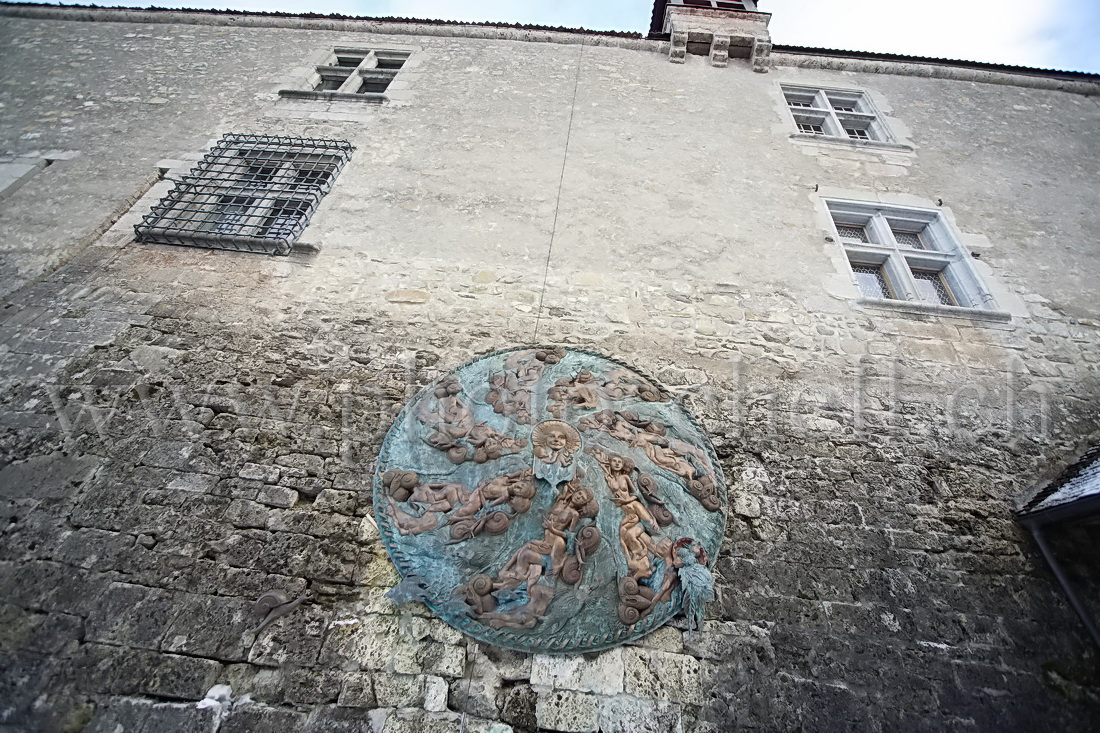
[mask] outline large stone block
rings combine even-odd
[[[329,611],[313,604],[306,603],[273,622],[256,637],[249,652],[249,661],[254,664],[277,667],[285,664],[312,666],[318,660],[330,616]],[[254,618],[258,627],[261,619]]]
[[[626,647],[623,651],[624,679],[625,690],[629,693],[641,697],[664,701],[692,704],[701,704],[704,697],[702,686],[700,661],[690,655]]]
[[[292,711],[257,705],[249,705],[233,710],[219,728],[217,733],[284,733],[295,730],[302,730],[307,719],[306,715]]]
[[[88,641],[103,642],[152,649],[160,648],[161,641],[172,622],[179,612],[178,604],[182,597],[175,593],[124,583],[112,583],[105,594],[99,598],[96,606],[87,619],[86,632]]]
[[[682,733],[681,708],[677,704],[641,699],[627,694],[600,700],[599,710],[599,733]]]
[[[385,722],[379,733],[454,733],[459,730],[462,716],[452,713],[435,713],[412,709],[397,709],[384,718]],[[474,725],[467,725],[473,733]]]
[[[624,666],[622,649],[618,648],[596,654],[582,655],[535,655],[532,662],[531,677],[531,685],[556,689],[589,692],[604,695],[614,695],[624,691]]]
[[[358,623],[343,623],[328,631],[319,660],[322,664],[338,666],[342,668],[380,671],[393,670],[394,658],[408,647],[414,650],[417,644],[398,633],[398,617],[378,614],[368,614],[356,619]],[[417,673],[420,669],[413,669],[410,673]]]
[[[177,603],[179,611],[166,632],[161,647],[166,651],[213,658],[225,661],[242,661],[246,655],[243,635],[257,622],[251,611],[253,602],[240,598],[229,598],[214,596],[186,596]]]
[[[170,699],[201,700],[213,684],[221,668],[220,664],[212,660],[88,643],[83,645],[64,670],[63,680],[80,690],[123,695],[143,694]]]
[[[372,673],[361,672],[343,673],[342,684],[338,700],[339,705],[348,707],[373,708],[377,706],[377,700],[374,693],[373,678]]]
[[[79,485],[93,473],[100,464],[99,459],[91,456],[71,456],[58,452],[42,456],[35,456],[23,461],[10,463],[0,470],[0,496],[7,497],[60,498],[74,493]]]
[[[377,729],[373,727],[371,714],[364,710],[332,706],[314,708],[309,714],[302,730],[306,733],[374,733]]]
[[[329,539],[320,539],[304,535],[284,532],[274,534],[269,542],[265,545],[258,561],[259,565],[270,572],[340,583],[349,583],[355,570],[358,550],[353,543]]]
[[[629,646],[634,646],[659,650],[674,653],[681,653],[684,648],[684,632],[670,625],[665,625],[637,640],[630,642]]]
[[[599,710],[600,698],[593,695],[559,690],[537,693],[536,712],[537,723],[540,728],[567,733],[592,733],[599,730]]]
[[[209,448],[198,442],[164,440],[156,442],[141,458],[142,464],[146,466],[172,469],[210,474],[218,474],[218,467]]]
[[[534,729],[538,726],[537,715],[538,693],[528,684],[517,684],[505,688],[500,697],[500,719],[520,729]]]
[[[424,679],[423,675],[405,674],[396,674],[384,672],[380,672],[372,674],[374,694],[378,705],[382,707],[419,707],[423,705],[424,699]]]

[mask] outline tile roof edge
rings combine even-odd
[[[1017,74],[1100,82],[1100,73],[1068,70],[1047,69],[962,59],[952,59],[840,49],[773,44],[772,53],[786,53],[794,55],[819,56],[879,61],[960,67]]]
[[[1036,516],[1048,510],[1064,507],[1080,502],[1096,499],[1097,494],[1088,495],[1057,504],[1045,507],[1039,507],[1044,501],[1056,493],[1061,488],[1074,479],[1087,468],[1100,459],[1100,444],[1086,451],[1052,478],[1040,483],[1036,488],[1031,497],[1015,513],[1018,518],[1022,520],[1032,516]]]
[[[360,16],[337,13],[300,13],[276,11],[232,10],[189,8],[180,8],[112,6],[26,2],[11,2],[0,0],[0,8],[38,8],[54,10],[91,11],[130,13],[175,13],[202,16],[241,16],[290,20],[295,19],[308,20],[357,21],[383,23],[403,23],[411,25],[452,26],[466,26],[512,30],[523,30],[617,37],[639,40],[644,40],[641,32],[610,30],[593,30],[582,28],[547,26],[542,25],[491,21],[465,21],[438,19],[408,18],[397,16]]]

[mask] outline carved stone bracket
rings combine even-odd
[[[771,56],[772,44],[768,41],[758,39],[754,39],[750,61],[754,72],[763,73],[767,73],[770,69],[771,65],[770,56]]]
[[[752,11],[723,10],[717,7],[705,8],[671,3],[667,6],[663,29],[671,37],[669,60],[674,63],[684,63],[688,53],[709,56],[711,66],[726,67],[731,58],[746,58],[754,71],[768,72],[771,42],[768,26],[771,14]]]
[[[727,67],[729,56],[730,36],[716,33],[712,37],[710,53],[710,61],[712,66],[719,67]]]
[[[684,63],[686,59],[688,35],[686,31],[679,31],[671,33],[671,43],[669,60],[674,63]]]

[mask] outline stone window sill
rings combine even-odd
[[[969,307],[951,306],[874,298],[860,298],[857,302],[862,306],[877,310],[918,315],[945,316],[980,321],[1003,323],[1010,322],[1013,318],[1008,312]]]
[[[848,148],[905,152],[914,152],[914,148],[909,145],[899,143],[869,140],[862,140],[850,138],[839,138],[808,133],[792,133],[789,138],[797,142],[806,142],[830,146],[838,146]]]
[[[324,101],[354,102],[372,104],[380,104],[386,102],[388,98],[384,93],[346,93],[327,91],[313,91],[281,89],[278,94],[283,98],[302,99]]]

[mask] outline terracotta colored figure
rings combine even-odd
[[[575,477],[574,454],[580,448],[581,440],[579,432],[573,426],[561,421],[551,420],[540,423],[532,433],[532,440],[534,460],[533,466],[536,477],[544,479],[554,487],[571,480]]]
[[[472,411],[458,396],[461,391],[461,383],[452,375],[443,379],[432,391],[434,399],[424,399],[416,413],[417,418],[422,424],[435,431],[423,439],[431,446],[446,453],[449,460],[457,465],[471,460],[477,463],[484,463],[519,451],[526,441],[502,434],[482,422],[476,422]]]
[[[630,576],[639,579],[651,577],[653,571],[650,556],[656,553],[656,545],[650,533],[658,529],[658,524],[638,495],[632,476],[635,469],[633,461],[617,454],[609,454],[597,445],[587,450],[600,464],[604,471],[606,484],[613,500],[623,513],[619,529],[620,544],[623,548]]]
[[[493,406],[495,412],[512,418],[519,424],[529,424],[533,421],[530,410],[530,404],[533,390],[541,377],[546,365],[557,363],[565,353],[560,348],[550,350],[524,351],[515,352],[504,361],[504,372],[493,373],[489,375],[490,390],[486,397],[486,402]]]
[[[533,453],[542,463],[555,463],[562,466],[572,465],[573,455],[580,445],[580,436],[576,429],[562,421],[551,420],[540,423],[535,429],[532,434]]]

